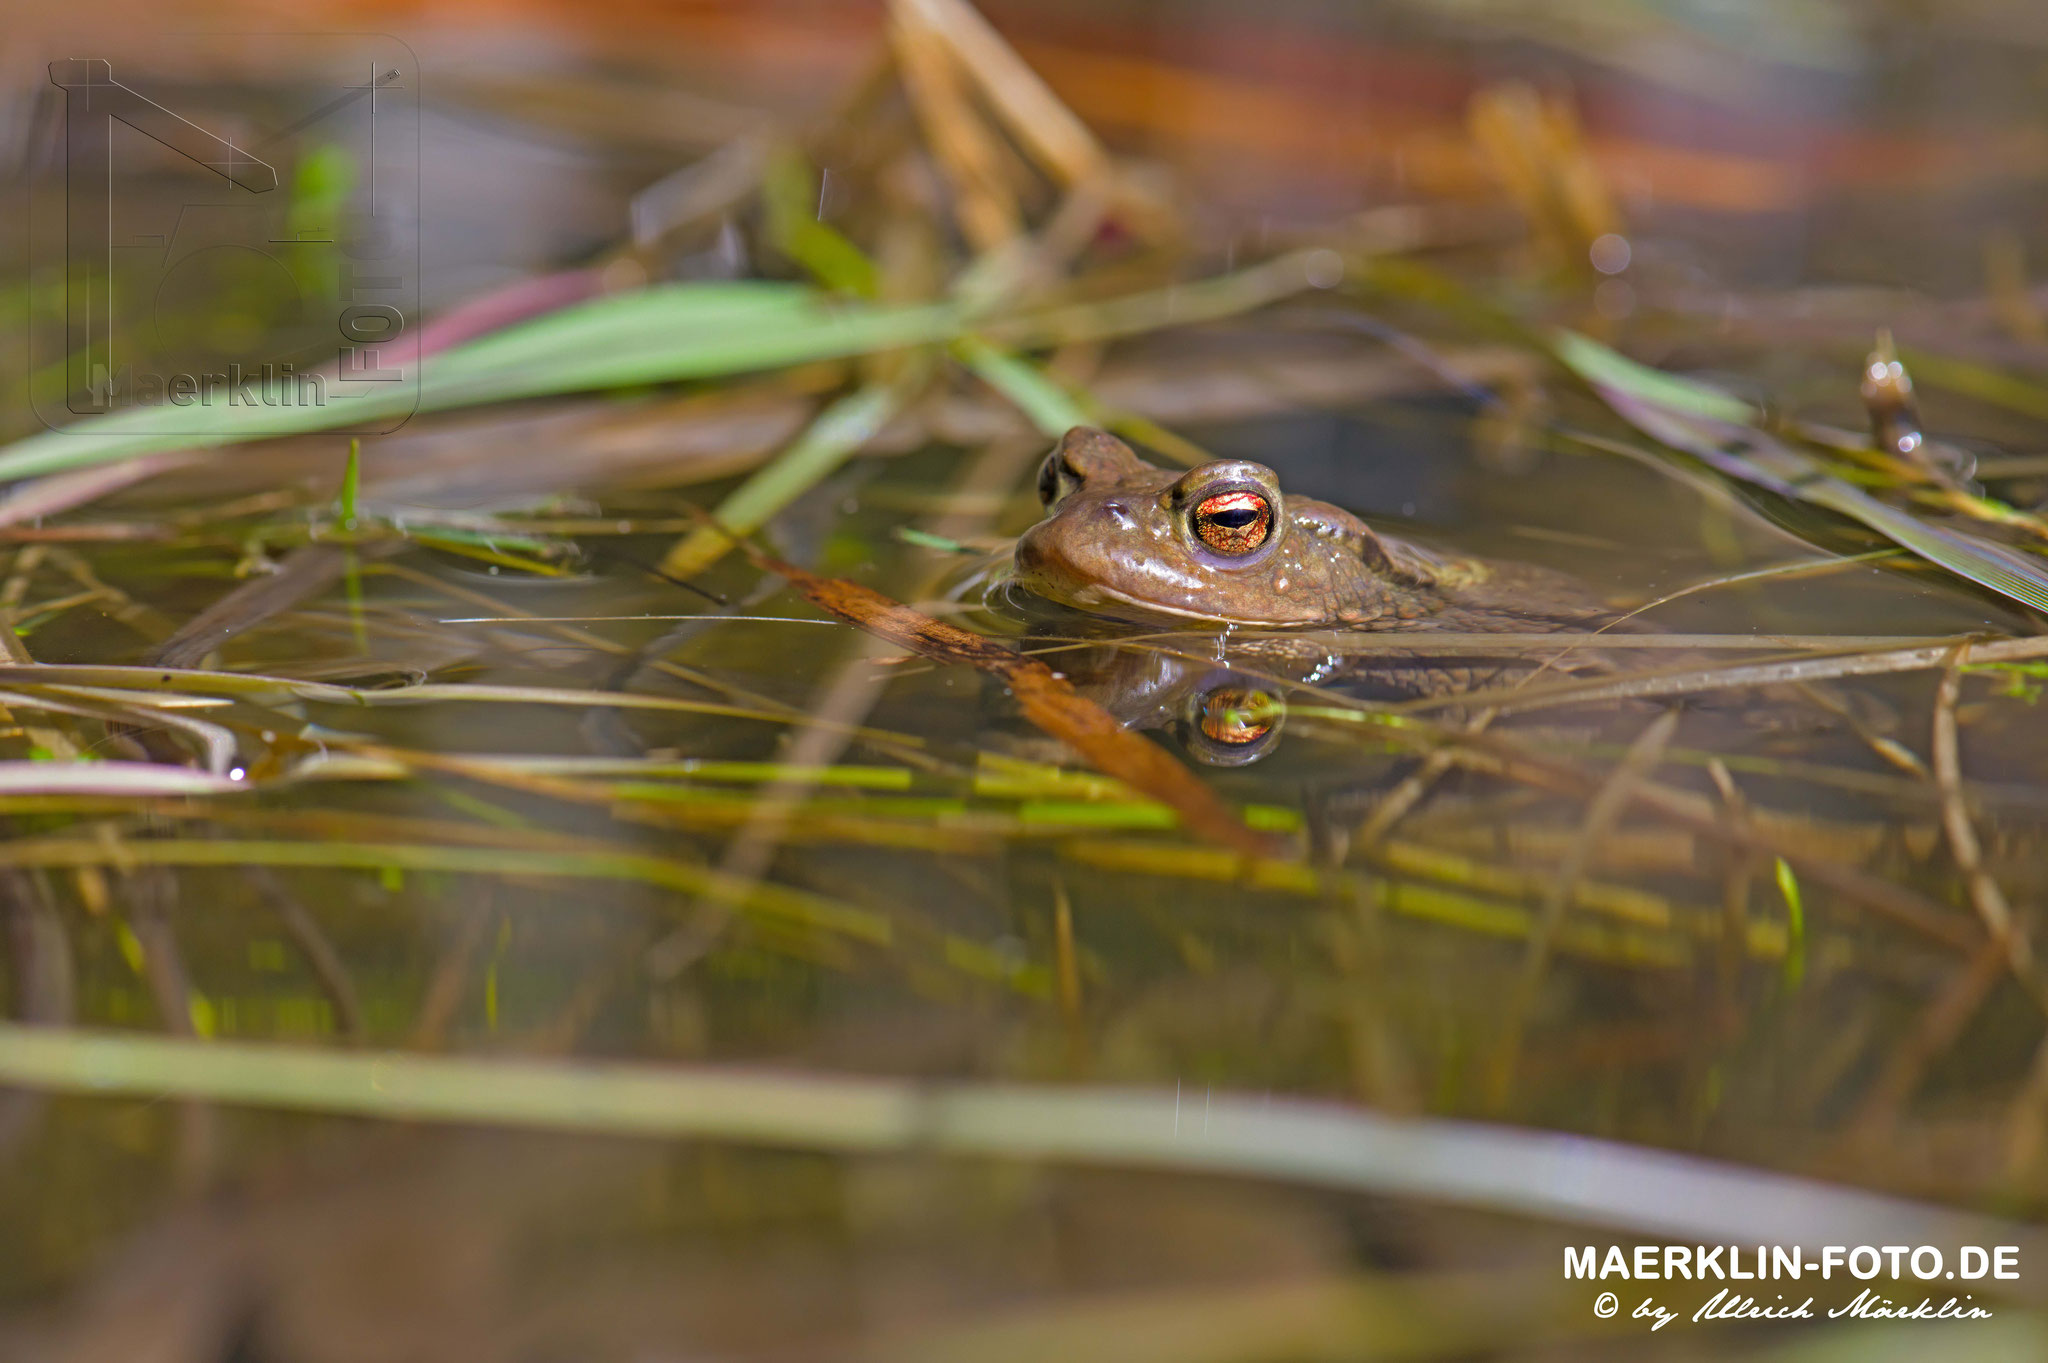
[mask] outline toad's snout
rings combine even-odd
[[[1018,540],[1014,553],[1014,565],[1017,576],[1029,583],[1047,583],[1064,581],[1073,575],[1074,568],[1067,555],[1061,549],[1059,528],[1052,522],[1043,522],[1028,530]]]

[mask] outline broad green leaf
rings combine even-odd
[[[888,306],[832,299],[804,286],[761,282],[675,284],[595,299],[473,342],[425,362],[417,394],[403,384],[379,385],[369,396],[341,397],[332,383],[325,405],[231,405],[135,408],[20,441],[0,451],[0,480],[11,480],[169,449],[231,444],[268,437],[395,421],[414,409],[432,411],[584,390],[718,376],[949,339],[961,328],[961,314],[950,304]]]
[[[1641,364],[1584,335],[1562,329],[1553,335],[1553,345],[1558,358],[1588,383],[1600,389],[1614,389],[1669,410],[1732,423],[1749,423],[1757,415],[1747,404],[1722,390]]]
[[[996,320],[963,301],[892,305],[832,297],[808,286],[764,281],[671,284],[596,298],[478,339],[425,362],[417,393],[405,384],[376,384],[368,395],[343,397],[331,381],[325,405],[138,406],[0,448],[0,482],[75,469],[140,455],[351,427],[395,425],[409,414],[582,391],[719,376],[954,340],[973,322],[1015,346],[1104,338],[1213,320],[1250,311],[1313,286],[1332,253],[1315,249],[1277,257],[1232,273],[1141,293]]]

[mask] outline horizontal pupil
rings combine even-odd
[[[1230,529],[1238,529],[1252,525],[1259,519],[1260,513],[1252,509],[1247,508],[1229,510],[1212,513],[1208,518],[1213,524]]]

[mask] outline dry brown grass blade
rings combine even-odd
[[[1619,215],[1589,151],[1572,106],[1562,98],[1543,95],[1525,83],[1514,81],[1488,87],[1474,96],[1469,111],[1468,126],[1493,171],[1527,218],[1534,233],[1556,267],[1584,269],[1586,249],[1593,240],[1619,229]]]
[[[955,214],[961,230],[977,253],[999,249],[1019,236],[1022,229],[1018,197],[993,134],[970,101],[962,75],[945,44],[903,4],[892,10],[891,38],[911,101],[926,139],[952,187]]]
[[[423,993],[407,1048],[412,1050],[433,1051],[445,1048],[448,1031],[462,1002],[473,965],[497,912],[491,898],[495,887],[481,881],[472,892],[473,898],[459,909],[452,925],[445,931],[432,972]]]
[[[1248,828],[1209,787],[1161,747],[1127,729],[1048,666],[1000,644],[932,618],[874,590],[845,579],[821,577],[748,546],[743,546],[758,567],[785,578],[819,607],[875,635],[934,662],[965,664],[1002,679],[1010,688],[1024,716],[1038,728],[1067,744],[1098,770],[1173,809],[1190,833],[1215,841],[1248,857],[1272,857],[1283,854],[1276,842]]]
[[[21,549],[15,554],[4,586],[0,586],[0,652],[4,652],[7,661],[15,663],[31,663],[35,661],[26,648],[15,627],[23,612],[22,608],[31,582],[39,569],[46,551],[41,546],[31,545]]]
[[[0,872],[0,938],[12,963],[10,984],[17,1018],[39,1026],[69,1026],[75,1024],[77,1009],[77,973],[69,937],[43,875],[19,871]],[[30,1091],[0,1088],[0,1160],[5,1160],[36,1127],[48,1103],[47,1096]]]
[[[117,463],[46,476],[17,485],[0,498],[0,527],[16,527],[68,511],[166,471],[203,461],[207,456],[197,452],[170,452]]]
[[[898,20],[910,22],[937,35],[973,77],[1019,141],[1050,172],[1072,185],[1102,179],[1109,170],[1108,158],[1088,127],[969,3],[962,0],[900,0],[892,7]]]
[[[1828,886],[1851,900],[1924,937],[1972,954],[1984,939],[1974,921],[1908,888],[1822,854],[1791,830],[1776,828],[1766,821],[1729,817],[1727,810],[1693,793],[1643,778],[1631,789],[1632,800],[1670,823],[1720,843],[1762,856],[1785,858],[1805,880]],[[1547,758],[1526,750],[1492,732],[1481,734],[1395,729],[1389,735],[1408,738],[1430,750],[1447,746],[1460,750],[1460,764],[1576,798],[1592,799],[1604,782],[1575,764]]]
[[[1963,878],[1972,903],[1992,937],[2004,945],[2014,970],[2024,972],[2030,964],[2031,950],[2023,928],[2015,919],[2004,895],[1983,864],[1982,850],[1971,820],[1962,781],[1956,714],[1963,668],[1972,650],[1967,642],[1954,649],[1937,690],[1931,744],[1934,777],[1941,796],[1942,825],[1954,861]]]
[[[1064,880],[1056,876],[1053,883],[1055,971],[1058,999],[1063,1017],[1069,1027],[1078,1029],[1082,1016],[1082,989],[1073,918],[1071,899]]]
[[[1493,1064],[1490,1083],[1492,1102],[1504,1108],[1509,1098],[1527,1024],[1551,956],[1553,946],[1595,848],[1620,819],[1639,784],[1657,767],[1679,722],[1680,712],[1674,707],[1659,714],[1632,743],[1625,757],[1591,799],[1588,811],[1562,865],[1547,890],[1535,928],[1531,934],[1519,982],[1510,1003],[1507,1018]]]
[[[1988,939],[1969,961],[1955,970],[1947,984],[1929,1001],[1911,1035],[1893,1051],[1849,1124],[1852,1139],[1878,1141],[1889,1135],[1901,1110],[1921,1084],[1931,1067],[1953,1048],[1967,1026],[1979,1013],[1996,983],[2004,976],[2010,963],[2005,943]]]
[[[241,872],[265,904],[274,913],[332,1005],[339,1035],[353,1043],[362,1043],[368,1036],[358,991],[343,959],[313,913],[272,868],[252,865]]]
[[[838,761],[852,740],[853,729],[868,719],[890,678],[876,664],[878,652],[897,660],[902,655],[865,638],[807,710],[816,721],[794,734],[783,761],[796,773],[771,782],[763,789],[718,863],[721,871],[742,879],[758,879],[765,875],[779,847],[798,823],[798,813],[814,787],[806,769],[822,769]],[[932,519],[925,528],[941,538],[954,539],[986,528],[987,515],[968,508],[1009,491],[1039,451],[1039,440],[996,442],[970,463],[954,487],[960,498],[955,510]],[[712,912],[705,921],[672,931],[646,953],[644,968],[656,978],[671,978],[713,946],[730,913]],[[912,594],[918,597],[937,587],[941,575],[931,572]]]
[[[195,667],[216,648],[234,636],[292,608],[342,580],[349,551],[334,545],[311,544],[291,554],[275,574],[245,582],[194,618],[148,655],[149,664],[178,668]],[[366,558],[381,557],[409,547],[405,540],[386,540],[364,545],[355,552]]]
[[[1407,816],[1427,795],[1429,791],[1455,764],[1455,752],[1450,749],[1440,749],[1426,755],[1421,767],[1413,772],[1376,804],[1357,830],[1354,840],[1358,846],[1369,849],[1379,844],[1399,821]],[[1467,732],[1476,734],[1484,731],[1497,715],[1497,711],[1486,709],[1473,716],[1466,724]]]
[[[1532,686],[1525,693],[1513,687],[1492,687],[1402,704],[1403,711],[1421,712],[1458,706],[1489,705],[1511,714],[1570,704],[1590,704],[1743,688],[1881,675],[1945,667],[1955,648],[1954,640],[1893,648],[1795,656],[1758,663],[1729,664],[1669,671],[1658,670]],[[2048,634],[1973,643],[1971,655],[1975,663],[2024,661],[2048,655]],[[1431,647],[1445,646],[1433,640]]]
[[[195,995],[170,918],[180,887],[163,868],[144,867],[127,877],[128,925],[141,951],[140,969],[164,1030],[174,1036],[196,1038],[199,1034],[194,1014]],[[218,1169],[221,1147],[217,1108],[201,1100],[186,1100],[179,1105],[176,1174],[184,1190],[197,1191],[211,1183]]]

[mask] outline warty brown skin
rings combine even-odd
[[[1130,619],[1266,629],[1517,631],[1595,627],[1605,610],[1563,575],[1531,566],[1446,556],[1376,530],[1336,505],[1284,494],[1272,469],[1249,461],[1218,461],[1180,474],[1155,468],[1106,431],[1078,426],[1065,435],[1046,461],[1040,484],[1048,515],[1019,539],[1014,556],[1014,582],[1040,596],[1080,610]],[[1272,531],[1258,552],[1240,556],[1218,554],[1205,545],[1190,521],[1194,509],[1216,494],[1251,491],[1272,507]]]

